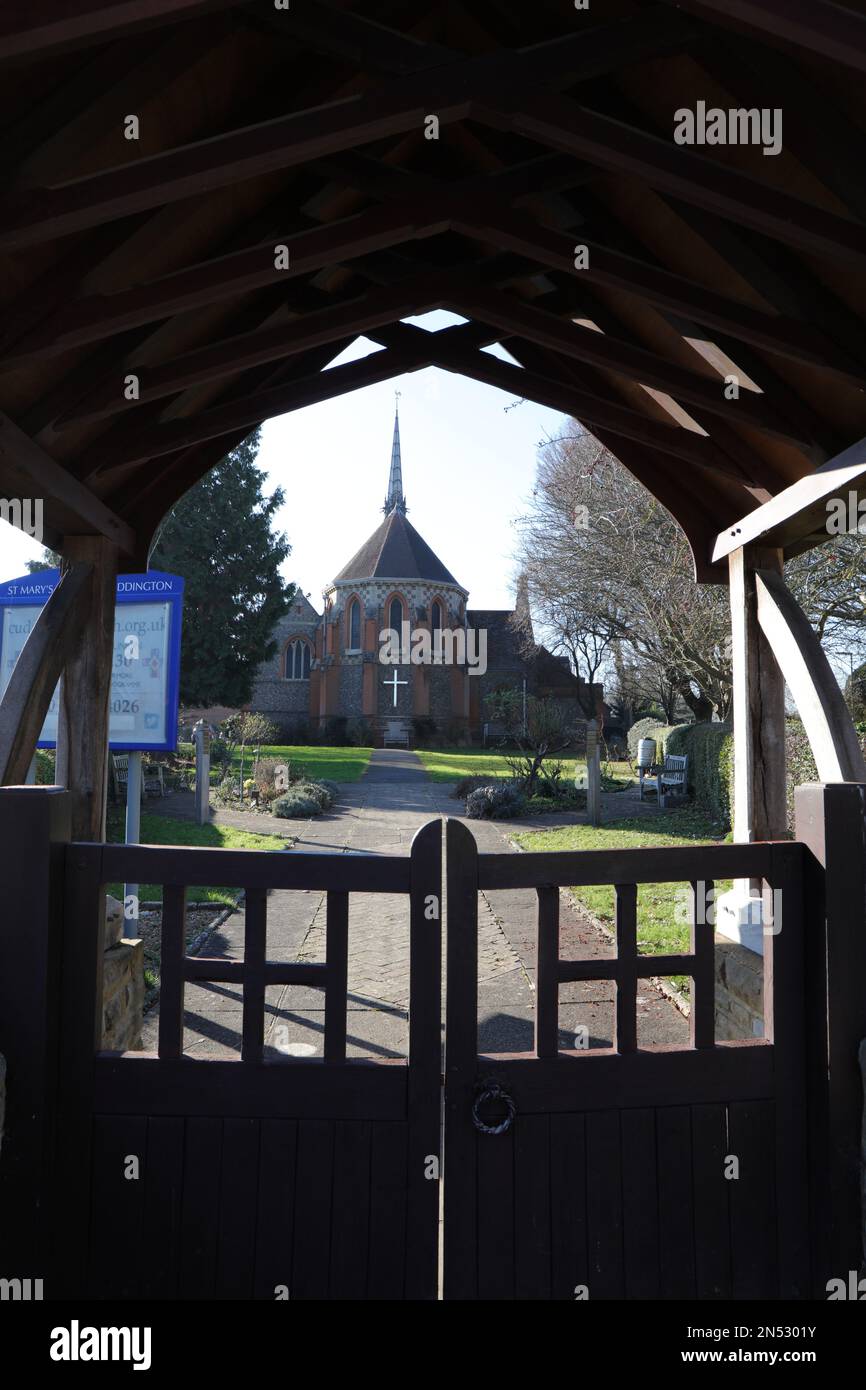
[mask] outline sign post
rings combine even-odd
[[[121,575],[117,577],[112,675],[109,703],[109,749],[129,753],[126,817],[126,843],[139,843],[142,766],[141,752],[174,751],[177,745],[181,620],[184,581],[180,577],[158,571],[137,575]],[[20,653],[41,610],[60,580],[60,570],[48,569],[0,584],[0,695],[4,692]],[[139,912],[138,884],[124,886],[124,938],[137,937]],[[37,745],[40,749],[56,747],[59,707],[59,687],[54,694]]]
[[[193,728],[193,738],[196,750],[195,799],[196,822],[201,825],[209,823],[210,753],[211,741],[210,728],[200,719]]]

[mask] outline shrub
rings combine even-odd
[[[454,785],[450,795],[456,799],[464,800],[473,792],[479,789],[490,785],[489,774],[485,776],[474,774],[459,779]]]
[[[275,782],[275,770],[280,764],[279,760],[271,758],[259,759],[256,769],[254,780],[259,805],[267,806],[280,794]]]
[[[353,717],[348,720],[346,734],[349,744],[358,747],[367,747],[372,746],[374,739],[374,731],[366,719],[359,717]]]
[[[479,787],[468,796],[466,802],[466,812],[468,817],[474,819],[506,819],[518,816],[525,810],[526,802],[524,794],[514,782],[503,781],[497,784]]]
[[[292,788],[292,793],[300,797],[305,797],[316,802],[320,810],[328,810],[333,803],[334,797],[330,789],[320,782],[302,781]]]
[[[794,790],[800,784],[821,781],[802,721],[798,718],[788,718],[786,723],[786,803],[788,828],[794,830]]]
[[[643,738],[657,738],[656,731],[664,727],[662,721],[653,717],[648,717],[637,721],[627,732],[627,743],[629,755],[632,760],[636,759],[639,740]]]
[[[348,721],[346,716],[332,716],[327,719],[324,730],[323,743],[328,746],[347,746],[349,742],[347,734],[347,725]]]
[[[695,804],[729,826],[731,817],[731,782],[733,763],[733,737],[730,725],[719,723],[693,723],[673,727],[667,737],[665,750],[668,755],[687,755],[689,759],[687,775],[689,790],[694,796]]]
[[[417,716],[412,719],[413,732],[415,744],[426,745],[435,740],[438,732],[435,720],[430,716]]]
[[[290,791],[284,793],[273,801],[271,808],[272,814],[280,818],[305,818],[320,815],[323,808],[319,801],[310,796],[301,794],[297,788],[293,787]]]

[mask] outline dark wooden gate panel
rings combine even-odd
[[[66,923],[64,985],[67,1024],[73,1029],[61,1075],[59,1145],[55,1197],[54,1289],[64,1294],[100,1298],[271,1299],[285,1290],[290,1299],[436,1298],[440,1184],[424,1174],[440,1146],[441,821],[419,830],[409,857],[275,854],[72,844],[66,853],[71,910]],[[100,987],[89,970],[101,939],[104,884],[115,880],[164,884],[159,1046],[157,1055],[94,1053],[94,1019],[101,1016]],[[409,1063],[346,1059],[348,895],[357,892],[406,894],[410,955]],[[186,886],[218,881],[246,887],[245,953],[243,962],[189,957],[182,952]],[[183,986],[194,981],[232,982],[243,990],[242,1056],[236,1061],[196,1059],[183,1055]],[[265,990],[271,984],[303,984],[325,990],[325,1032],[323,1060],[268,1059],[263,1051]],[[269,962],[266,950],[266,895],[268,888],[327,890],[326,961],[314,964]],[[139,1179],[125,1176],[130,1155],[139,1159]]]
[[[791,843],[569,854],[480,855],[466,826],[449,821],[445,1172],[445,1297],[468,1299],[575,1299],[584,1287],[590,1299],[801,1297],[811,1293],[805,1106],[801,845]],[[697,883],[732,877],[761,878],[782,892],[782,931],[765,937],[765,1038],[745,1043],[716,1043],[713,1034],[713,927],[695,923]],[[536,981],[536,1046],[533,1054],[480,1057],[477,1052],[477,901],[480,888],[535,887],[538,892],[538,977]],[[558,885],[613,883],[617,894],[617,957],[573,962],[559,960]],[[559,983],[587,979],[616,980],[616,1036],[612,1049],[557,1052]],[[636,884],[663,881],[692,883],[692,938],[689,953],[664,957],[637,955]],[[692,977],[691,1045],[637,1048],[636,982],[650,973]],[[517,1115],[506,1133],[479,1133],[472,1119],[473,1102],[487,1081],[497,1082],[513,1100]],[[485,1113],[492,1124],[507,1116],[502,1102],[490,1100]],[[739,1159],[739,1178],[725,1178],[726,1155]]]

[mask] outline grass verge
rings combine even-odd
[[[315,779],[324,778],[337,782],[352,783],[358,781],[367,769],[373,748],[349,747],[278,745],[265,745],[260,748],[260,759],[274,759],[281,762],[291,763],[302,769],[307,778]],[[248,748],[244,756],[244,777],[251,777],[254,759]],[[240,751],[236,750],[233,756],[233,768],[238,771],[240,767]]]
[[[681,846],[685,844],[717,844],[730,838],[723,825],[697,810],[687,807],[671,811],[649,823],[643,818],[626,819],[602,826],[576,825],[516,834],[514,838],[525,850],[550,852],[558,851]],[[689,948],[688,901],[683,883],[652,883],[638,885],[638,950],[646,955],[676,953]],[[608,929],[614,932],[614,890],[612,886],[601,885],[569,889],[575,900]],[[686,977],[675,977],[678,987],[687,989],[689,982]],[[718,893],[725,891],[731,883],[720,880],[716,885]]]
[[[166,816],[143,812],[141,816],[140,840],[141,844],[233,849],[281,850],[285,842],[283,836],[258,834],[216,824],[200,825]],[[189,890],[188,896],[191,900],[228,905],[234,904],[240,889],[220,886],[195,887]],[[120,810],[109,812],[107,836],[110,843],[124,843],[124,818]],[[140,901],[162,901],[162,885],[144,884],[138,886]],[[107,892],[118,898],[123,898],[123,885],[115,883],[107,885]]]

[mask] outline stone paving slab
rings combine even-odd
[[[327,814],[308,821],[276,821],[271,816],[217,809],[215,821],[265,833],[279,832],[294,837],[294,852],[407,854],[415,832],[433,817],[461,818],[461,803],[450,797],[450,784],[433,784],[414,752],[376,749],[361,781],[342,786],[340,803]],[[405,895],[351,895],[349,925],[347,1047],[350,1057],[403,1057],[408,1051],[409,912]],[[479,893],[479,1051],[529,1051],[533,1050],[536,894],[533,889]],[[323,961],[325,946],[325,894],[309,891],[273,891],[268,898],[268,958],[275,960]],[[267,990],[265,1048],[269,1055],[322,1056],[325,999],[322,991],[285,985]],[[185,1051],[196,1056],[237,1056],[240,1050],[242,1017],[239,987],[204,984],[187,988]],[[561,987],[560,1045],[571,1048],[579,1038],[592,1046],[610,1046],[614,1012],[614,985],[600,981]],[[611,957],[614,947],[564,892],[561,898],[561,954],[563,959]],[[670,1002],[651,987],[640,992],[639,1021],[642,1042],[684,1042],[689,1025]],[[243,959],[244,912],[241,906],[215,933],[205,952],[220,958]],[[522,824],[466,821],[483,852],[517,851],[508,838]],[[146,1019],[144,1047],[155,1048],[159,1008]],[[188,814],[182,793],[163,802],[159,809],[169,814]],[[537,829],[548,823],[573,823],[573,816],[534,818],[524,828]],[[629,796],[620,792],[606,797],[609,802]],[[643,803],[643,813],[660,814]]]

